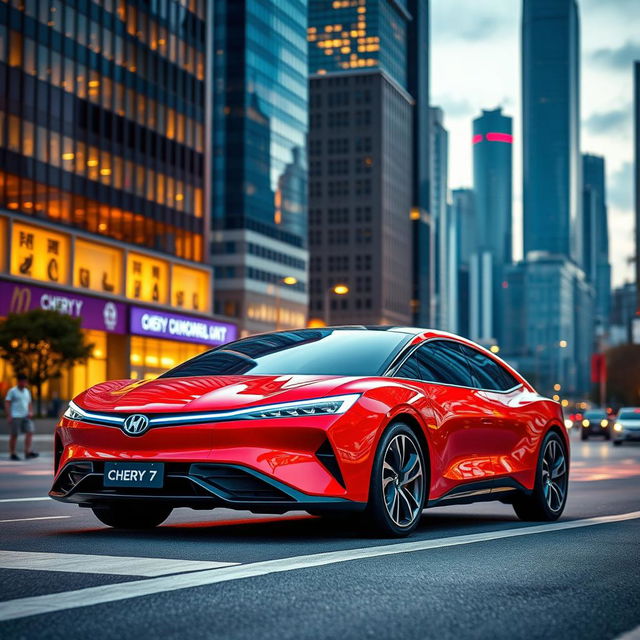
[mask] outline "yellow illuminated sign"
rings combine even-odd
[[[178,307],[189,310],[209,311],[209,296],[210,282],[209,273],[206,271],[174,264],[172,269],[171,288],[172,292],[171,297],[171,302],[172,306]]]
[[[122,278],[123,252],[116,248],[83,240],[77,239],[75,243],[73,283],[74,287],[81,288],[118,295],[122,294]]]
[[[12,245],[10,273],[17,276],[32,278],[37,280],[64,284],[68,284],[70,246],[69,236],[53,232],[45,228],[14,222],[12,229]]]
[[[166,261],[135,253],[129,253],[127,258],[126,279],[126,294],[128,298],[146,302],[152,302],[166,304],[168,299],[169,265]]]

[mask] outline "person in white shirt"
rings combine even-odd
[[[25,458],[36,458],[39,454],[32,450],[32,441],[35,428],[32,419],[33,414],[32,399],[31,393],[27,386],[27,377],[23,374],[17,375],[17,385],[11,388],[5,397],[5,409],[10,429],[9,447],[11,460],[21,460],[16,452],[17,441],[19,433],[25,433]]]

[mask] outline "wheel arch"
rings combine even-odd
[[[429,480],[426,490],[426,501],[428,501],[431,490],[431,464],[430,449],[427,437],[423,426],[417,417],[411,413],[402,410],[391,417],[381,432],[382,433],[393,424],[397,422],[401,422],[407,425],[412,431],[418,440],[422,449],[425,463],[427,467],[427,477]]]

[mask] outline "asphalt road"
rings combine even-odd
[[[46,499],[52,461],[49,453],[35,461],[11,462],[0,456],[0,638],[79,638],[252,638],[268,639],[331,638],[510,638],[615,638],[631,631],[628,637],[640,638],[640,445],[626,444],[619,448],[601,441],[580,442],[573,438],[570,493],[567,508],[560,522],[540,525],[518,522],[509,506],[493,503],[426,510],[420,528],[409,540],[375,540],[358,531],[302,513],[268,517],[224,510],[201,512],[176,510],[163,526],[150,532],[120,532],[102,526],[90,511]],[[76,558],[63,554],[82,554],[89,557]]]

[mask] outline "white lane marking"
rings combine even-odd
[[[72,516],[62,515],[58,515],[56,516],[30,517],[26,518],[12,519],[0,520],[0,523],[25,522],[26,521],[44,520],[69,518]]]
[[[194,572],[232,566],[238,563],[207,561],[191,561],[175,559],[140,557],[128,557],[101,555],[7,551],[0,551],[0,568],[99,574],[154,577],[187,572]]]
[[[561,522],[445,538],[399,543],[258,562],[210,571],[193,572],[159,578],[93,587],[78,590],[17,599],[0,603],[0,621],[13,619],[117,601],[160,593],[253,577],[375,557],[440,548],[571,529],[618,522],[640,518],[640,511],[565,522]]]
[[[51,498],[47,496],[41,497],[34,497],[16,498],[0,499],[0,503],[12,503],[21,502],[42,501],[51,500]]]

